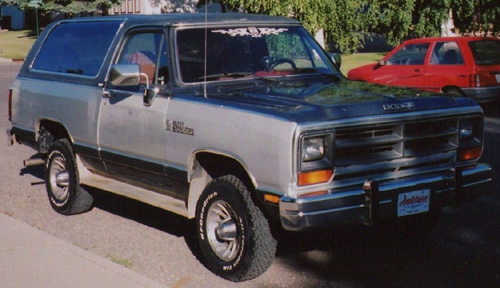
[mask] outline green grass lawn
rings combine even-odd
[[[360,66],[377,62],[387,53],[385,52],[379,52],[375,53],[359,53],[348,55],[342,55],[342,57],[341,72],[345,75],[347,75],[347,72],[352,69]]]
[[[36,39],[36,37],[31,35],[32,32],[29,30],[22,30],[20,31],[12,31],[0,32],[0,57],[14,59],[24,59],[29,51],[31,47]]]

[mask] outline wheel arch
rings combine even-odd
[[[252,195],[257,186],[256,180],[241,159],[233,155],[216,151],[208,150],[198,150],[191,157],[189,164],[188,178],[190,182],[188,201],[187,205],[188,211],[188,218],[195,218],[196,206],[199,198],[204,189],[211,180],[226,175],[234,175],[243,182]]]
[[[456,95],[460,94],[462,96],[466,96],[466,95],[460,87],[453,85],[449,85],[441,88],[441,90],[443,93],[447,93],[458,94]]]
[[[39,119],[35,127],[36,133],[36,139],[40,153],[44,154],[49,150],[50,144],[57,140],[62,139],[68,139],[71,145],[73,142],[69,133],[66,127],[61,123],[57,121],[52,119],[48,119],[44,118],[45,119]]]

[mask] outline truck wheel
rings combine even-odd
[[[249,280],[257,277],[266,271],[272,263],[276,250],[276,240],[272,237],[267,220],[259,209],[252,201],[245,185],[235,176],[224,176],[214,180],[207,185],[199,199],[196,212],[197,234],[206,267],[221,277],[234,282]]]
[[[74,155],[70,144],[67,139],[62,139],[56,141],[50,146],[46,160],[45,179],[48,196],[51,205],[56,212],[66,215],[76,214],[88,211],[92,207],[93,201],[93,197],[79,185],[78,172]]]

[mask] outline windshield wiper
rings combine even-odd
[[[226,77],[231,78],[243,78],[247,76],[252,75],[252,73],[248,72],[233,72],[229,73],[222,73],[207,75],[198,78],[200,79],[208,81],[209,80],[215,80],[217,79]]]

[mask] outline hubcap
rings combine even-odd
[[[207,225],[207,231],[208,241],[216,255],[221,259],[225,261],[232,261],[236,256],[241,246],[241,236],[238,230],[236,222],[237,221],[236,214],[232,208],[226,201],[218,200],[211,205],[208,211],[206,223]]]
[[[67,170],[66,164],[66,160],[61,156],[55,156],[51,163],[49,170],[50,184],[52,192],[54,196],[57,200],[61,201],[65,200],[68,196],[69,182],[69,174]]]

